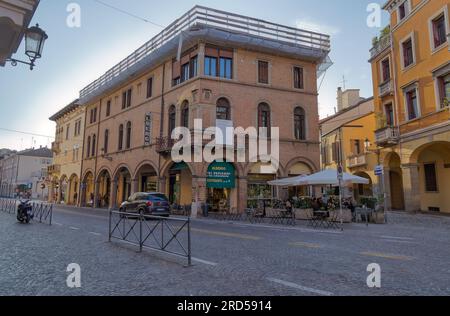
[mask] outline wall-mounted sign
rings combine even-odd
[[[150,146],[152,142],[151,136],[152,124],[151,117],[151,113],[146,113],[145,117],[144,134],[144,146]]]
[[[233,165],[229,163],[225,162],[214,162],[209,165],[207,173],[207,188],[214,188],[223,189],[227,188],[232,189],[230,188],[235,188],[235,169]]]

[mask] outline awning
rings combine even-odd
[[[303,177],[296,177],[274,181],[268,182],[269,185],[280,186],[307,186],[326,185],[339,186],[338,174],[337,170],[333,169],[328,169],[312,175]],[[354,184],[369,184],[370,182],[368,179],[356,176],[348,173],[343,173],[343,185]]]

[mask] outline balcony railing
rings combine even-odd
[[[156,151],[161,154],[166,154],[171,152],[173,147],[175,144],[175,140],[174,140],[170,137],[159,137],[157,138],[156,139]]]
[[[393,93],[393,81],[391,80],[389,80],[384,83],[382,83],[379,87],[379,96],[382,97],[383,97],[389,94]]]
[[[372,47],[372,49],[370,50],[371,58],[372,59],[378,55],[386,49],[391,46],[391,35],[389,34],[384,36]]]
[[[397,144],[399,136],[398,131],[398,129],[394,127],[386,127],[384,128],[379,130],[375,132],[376,136],[376,143],[381,146],[386,145],[393,145]]]
[[[120,74],[132,67],[173,39],[183,31],[185,31],[196,25],[204,25],[227,30],[234,32],[280,42],[296,47],[322,51],[328,53],[331,47],[330,40],[330,36],[323,34],[281,25],[245,16],[217,10],[201,6],[196,6],[171,24],[165,29],[99,78],[80,91],[80,98],[85,97],[111,81]]]
[[[61,166],[59,165],[51,165],[47,167],[49,168],[48,169],[47,171],[49,175],[57,173],[59,173],[61,169]]]
[[[367,165],[367,158],[366,154],[363,154],[359,155],[355,155],[348,157],[347,162],[348,167],[351,168],[363,166]]]

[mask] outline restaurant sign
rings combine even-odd
[[[150,146],[152,141],[151,137],[152,125],[152,120],[151,113],[146,113],[145,117],[144,130],[144,146]]]
[[[223,162],[214,162],[209,165],[207,173],[207,187],[210,188],[227,189],[235,188],[235,169],[233,165],[229,163]]]

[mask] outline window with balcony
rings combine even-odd
[[[360,140],[351,140],[351,146],[352,154],[354,155],[358,155],[362,154],[362,145],[361,147],[362,141]]]
[[[109,131],[107,128],[104,133],[104,143],[103,150],[104,154],[107,154],[108,153],[109,141]]]
[[[182,83],[190,79],[190,64],[189,62],[187,63],[182,65],[181,67],[181,71],[180,82]]]
[[[407,109],[407,114],[408,120],[413,120],[419,117],[420,116],[419,111],[419,105],[417,93],[417,88],[415,88],[405,92],[405,96]]]
[[[385,105],[384,104],[384,108],[386,117],[386,126],[390,127],[394,126],[394,114],[393,107],[392,103],[389,103]]]
[[[269,63],[266,61],[258,61],[258,83],[263,84],[269,84]]]
[[[304,89],[304,73],[303,68],[299,67],[294,67],[293,72],[294,70],[294,88],[297,89]]]
[[[168,135],[169,137],[172,135],[172,131],[176,128],[176,109],[174,105],[173,105],[169,108],[168,121]]]
[[[436,167],[435,163],[431,163],[429,164],[424,164],[425,182],[425,188],[426,192],[436,192],[438,191],[437,178],[436,171]]]
[[[447,40],[446,37],[446,22],[445,15],[443,12],[441,15],[431,21],[432,37],[433,49],[436,49],[445,44]]]
[[[382,78],[382,82],[384,83],[388,82],[391,78],[390,69],[390,62],[388,57],[381,62]]]
[[[406,40],[401,44],[402,50],[403,64],[403,68],[406,68],[412,65],[415,61],[414,52],[413,41],[412,37]]]

